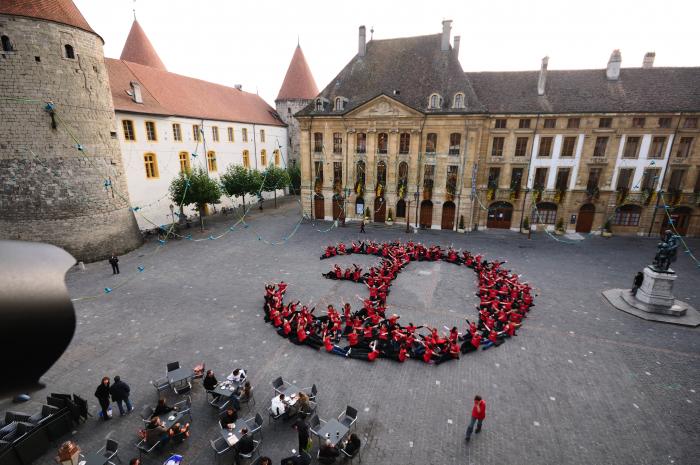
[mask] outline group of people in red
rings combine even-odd
[[[320,259],[327,259],[338,255],[361,254],[381,256],[381,263],[364,272],[356,265],[343,271],[338,265],[324,276],[330,279],[346,279],[365,284],[369,290],[369,298],[363,299],[361,309],[353,311],[350,303],[343,303],[340,309],[328,304],[324,315],[315,315],[315,307],[310,308],[299,301],[284,303],[288,283],[265,284],[265,320],[274,325],[279,334],[297,344],[309,345],[317,350],[322,349],[337,355],[371,361],[380,357],[393,359],[402,362],[410,358],[433,364],[457,359],[463,354],[500,345],[508,338],[513,337],[533,304],[532,288],[502,266],[503,262],[489,262],[479,255],[473,255],[466,251],[460,252],[451,248],[444,250],[439,246],[428,247],[411,241],[404,243],[395,242],[379,243],[370,241],[327,247]],[[417,326],[411,322],[404,326],[399,323],[399,315],[386,315],[386,301],[393,281],[406,265],[413,261],[434,261],[439,260],[471,268],[477,273],[479,286],[477,295],[480,299],[478,320],[474,322],[466,321],[466,328],[461,333],[456,326],[444,333],[427,325]]]

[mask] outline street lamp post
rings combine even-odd
[[[416,191],[414,194],[414,201],[416,205],[416,215],[415,213],[416,219],[416,228],[418,228],[418,205],[419,193]]]
[[[408,201],[408,207],[406,211],[406,228],[405,232],[408,233],[409,233],[409,226],[410,210],[411,206],[410,202],[410,198]]]
[[[342,226],[345,227],[346,216],[347,214],[347,199],[351,190],[347,187],[345,187],[344,190],[344,199],[342,215]]]

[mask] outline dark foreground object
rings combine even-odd
[[[0,339],[4,348],[0,353],[0,363],[6,376],[0,384],[0,397],[38,388],[39,379],[60,357],[69,344],[75,331],[76,321],[74,310],[65,285],[65,274],[75,263],[75,259],[64,250],[48,244],[17,241],[0,241]]]

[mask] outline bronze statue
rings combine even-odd
[[[677,236],[669,230],[666,229],[663,241],[657,244],[657,252],[651,267],[654,271],[661,272],[667,272],[672,262],[676,261],[677,250],[679,245]]]

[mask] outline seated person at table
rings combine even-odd
[[[241,436],[236,444],[236,447],[239,454],[249,454],[254,451],[255,446],[254,442],[252,438],[248,433],[248,431],[245,427],[241,431]]]
[[[246,378],[246,374],[245,370],[241,369],[235,369],[227,378],[227,379],[236,383],[240,383],[244,381]]]
[[[250,382],[246,381],[243,387],[238,395],[238,400],[244,402],[249,401],[252,395],[252,388]]]
[[[178,443],[182,442],[189,437],[190,433],[189,431],[190,427],[189,422],[183,425],[178,422],[173,425],[170,430],[169,434],[174,442]]]
[[[285,398],[284,394],[279,394],[281,395],[275,397],[271,400],[271,404],[270,409],[275,416],[277,416],[286,413],[288,404]]]
[[[165,442],[169,437],[169,431],[164,425],[162,421],[157,417],[153,417],[150,421],[146,427],[145,434],[145,438],[146,444],[149,448],[156,444],[158,441]]]
[[[352,433],[347,441],[344,441],[343,451],[350,456],[354,456],[359,450],[361,446],[361,442],[358,436],[354,433]]]
[[[297,393],[298,399],[295,405],[297,413],[301,418],[311,413],[311,409],[310,400],[307,394],[303,392]]]
[[[233,425],[237,420],[238,418],[236,410],[233,408],[229,407],[226,411],[221,414],[219,421],[222,428],[229,428],[229,425]]]
[[[203,386],[205,390],[210,391],[214,389],[217,386],[218,382],[212,370],[208,370],[203,380]],[[218,394],[216,397],[218,398]]]
[[[167,404],[165,398],[160,398],[157,405],[154,410],[152,416],[159,416],[164,414],[169,413],[177,409],[168,405]]]
[[[318,458],[323,463],[332,463],[338,457],[340,453],[338,449],[334,446],[330,440],[326,440],[325,444],[320,448]]]

